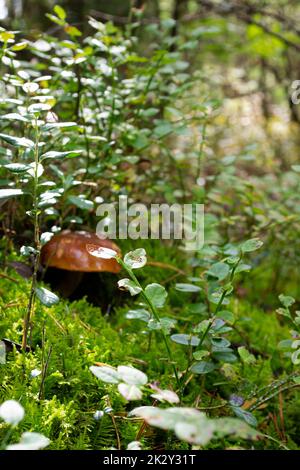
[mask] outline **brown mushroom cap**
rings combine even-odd
[[[54,236],[43,246],[41,252],[41,263],[46,266],[53,267],[70,271],[93,272],[107,272],[118,273],[121,269],[119,263],[114,259],[104,259],[93,256],[87,251],[86,245],[90,244],[96,247],[102,247],[111,249],[120,254],[120,250],[116,244],[107,239],[99,239],[96,234],[84,231],[75,231],[65,230]]]

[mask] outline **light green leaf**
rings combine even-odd
[[[63,26],[65,23],[64,21],[52,14],[46,13],[46,17],[47,17],[53,22],[59,25],[59,26]]]
[[[9,164],[3,165],[3,167],[10,171],[10,172],[18,174],[19,173],[23,173],[27,171],[30,167],[31,166],[19,163],[11,163]]]
[[[166,390],[162,390],[158,388],[154,388],[155,392],[156,393],[151,394],[151,397],[162,402],[167,402],[171,404],[179,403],[180,401],[179,397],[178,396],[174,391]]]
[[[184,345],[191,346],[198,346],[200,342],[199,338],[198,337],[186,334],[174,334],[170,337],[173,342]]]
[[[23,194],[24,194],[23,190],[19,189],[0,189],[0,200],[4,199],[8,199],[14,197],[19,196]]]
[[[231,408],[237,417],[242,419],[243,420],[248,424],[255,427],[257,426],[257,421],[255,417],[248,411],[244,410],[244,409],[237,406],[231,405]]]
[[[20,442],[18,444],[14,444],[7,446],[6,450],[37,450],[42,449],[46,447],[50,444],[50,440],[43,435],[39,433],[33,432],[26,432],[22,434]]]
[[[147,285],[145,289],[145,293],[153,305],[158,308],[162,308],[164,305],[168,294],[165,288],[159,284],[155,283],[154,283]]]
[[[251,252],[256,250],[260,248],[263,244],[263,242],[257,238],[253,238],[248,240],[241,245],[241,248],[242,252],[246,253],[247,252]]]
[[[221,418],[214,419],[214,425],[215,429],[214,433],[216,438],[231,437],[249,440],[257,440],[261,433],[249,426],[246,422],[239,419],[228,417]]]
[[[145,252],[144,248],[140,248],[133,251],[131,251],[124,256],[124,263],[131,269],[137,269],[143,267],[147,262],[146,252]]]
[[[137,369],[133,367],[125,366],[118,366],[117,371],[123,382],[124,382],[130,385],[136,385],[141,386],[146,384],[148,380],[147,375]]]
[[[2,341],[0,341],[0,365],[2,365],[6,363],[6,347],[4,342]]]
[[[61,20],[65,20],[67,15],[66,14],[65,10],[60,6],[59,5],[55,5],[53,9],[53,10],[56,14]]]
[[[193,374],[206,374],[212,372],[216,367],[214,363],[212,362],[202,361],[194,363],[191,367],[190,370]]]
[[[279,294],[279,299],[281,303],[282,303],[285,308],[289,308],[290,307],[295,303],[295,299],[293,297],[284,295],[285,294],[281,294],[280,296]]]
[[[59,301],[59,297],[55,294],[47,289],[43,287],[37,287],[36,290],[36,294],[38,298],[44,306],[50,307],[58,303]]]
[[[105,366],[92,366],[90,367],[90,371],[100,380],[104,382],[109,383],[117,384],[119,383],[121,379],[116,369],[112,367],[107,366],[103,365]]]
[[[205,350],[198,350],[193,353],[193,356],[196,361],[200,361],[205,357],[209,356],[209,351]]]
[[[41,163],[35,164],[37,163],[33,162],[28,165],[29,166],[29,170],[28,168],[27,172],[31,177],[35,178],[36,175],[38,179],[43,174],[44,170],[43,166]]]
[[[121,395],[127,400],[130,401],[141,400],[143,395],[141,390],[140,389],[140,388],[135,385],[131,385],[124,383],[119,383],[118,386],[118,390]]]
[[[238,347],[238,352],[241,359],[245,364],[254,364],[256,361],[255,356],[248,351],[244,346],[240,346],[242,347]]]
[[[127,278],[125,278],[118,281],[118,286],[120,290],[122,290],[129,291],[132,296],[134,296],[138,294],[142,291],[142,288],[138,286],[131,280]]]
[[[148,325],[147,325],[150,330],[161,330],[166,334],[168,335],[172,329],[176,326],[177,321],[175,319],[166,317],[162,317],[159,322],[153,318],[149,320]]]
[[[147,310],[143,309],[138,309],[134,310],[129,310],[126,314],[126,318],[129,319],[137,319],[143,321],[148,322],[150,318],[150,314]]]
[[[17,121],[28,122],[28,119],[27,119],[23,116],[17,113],[9,113],[2,116],[1,115],[1,119],[6,120]]]
[[[220,281],[224,280],[228,275],[230,271],[230,266],[229,268],[228,264],[222,262],[218,262],[218,263],[213,264],[207,272],[207,274],[211,275],[211,276],[215,277]]]
[[[22,86],[22,88],[26,93],[31,94],[35,93],[39,88],[39,87],[38,83],[28,82]]]
[[[175,289],[178,291],[182,292],[193,293],[201,291],[201,288],[198,286],[193,284],[185,283],[178,283],[176,284],[175,285]]]
[[[222,319],[231,324],[234,323],[235,319],[234,314],[231,312],[227,310],[223,310],[217,313],[217,317]]]
[[[65,151],[63,152],[55,151],[51,151],[47,152],[41,156],[40,160],[51,159],[60,159],[66,157],[75,157],[80,156],[78,155],[82,153],[82,150],[73,150],[69,151]]]
[[[29,112],[34,114],[37,113],[37,114],[42,112],[44,111],[48,111],[51,109],[51,105],[50,105],[46,103],[34,103],[28,107],[28,110]]]
[[[75,122],[51,122],[53,123],[48,123],[43,126],[43,129],[46,130],[50,130],[58,128],[59,129],[67,128],[72,127],[77,127],[77,123]]]
[[[24,137],[21,138],[4,134],[1,133],[0,136],[1,139],[10,144],[17,147],[23,147],[31,149],[35,148],[34,147],[34,142],[31,140]]]
[[[82,197],[76,196],[69,196],[68,199],[69,202],[79,208],[83,210],[91,210],[94,208],[94,204],[93,202]]]

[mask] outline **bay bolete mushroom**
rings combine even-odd
[[[120,250],[116,244],[107,239],[100,239],[96,234],[85,231],[77,231],[65,230],[55,235],[42,247],[41,254],[41,264],[45,267],[47,272],[54,269],[56,271],[51,275],[52,279],[45,277],[46,282],[48,282],[65,297],[70,297],[77,288],[83,279],[84,273],[100,273],[104,272],[117,274],[120,270],[120,266],[115,259],[104,259],[93,256],[87,251],[87,245],[91,245],[98,247],[110,248],[120,254]]]

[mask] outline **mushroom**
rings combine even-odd
[[[120,254],[120,250],[116,244],[107,239],[99,239],[97,235],[93,233],[85,231],[75,231],[65,230],[55,235],[42,247],[41,254],[41,263],[46,269],[46,275],[49,269],[50,276],[45,277],[46,282],[48,282],[65,297],[70,297],[75,291],[83,279],[84,273],[96,273],[105,272],[117,274],[121,268],[116,259],[104,259],[95,257],[90,254],[87,249],[87,245],[92,245],[96,247],[102,247],[109,248]],[[99,291],[99,282],[97,285],[97,291]]]

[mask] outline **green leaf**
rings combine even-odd
[[[54,122],[52,123],[48,123],[43,126],[43,130],[47,131],[50,130],[57,129],[55,128],[61,129],[73,127],[77,127],[78,126],[76,122]]]
[[[133,409],[130,413],[130,416],[138,416],[146,421],[150,425],[166,430],[173,430],[178,438],[188,442],[191,444],[204,445],[208,443],[213,436],[214,427],[213,420],[209,420],[204,414],[196,409],[187,407],[183,408],[175,407],[164,409],[148,406],[144,406]]]
[[[11,163],[9,164],[3,165],[3,167],[10,171],[10,172],[18,174],[19,173],[23,173],[29,170],[31,166],[19,163]]]
[[[78,37],[82,35],[82,33],[77,27],[70,25],[66,25],[64,29],[66,30],[64,31],[72,37]]]
[[[218,262],[218,263],[213,264],[207,272],[208,275],[215,277],[220,281],[224,280],[228,275],[230,271],[230,266],[229,268],[228,264],[222,262]]]
[[[209,356],[209,351],[205,350],[198,350],[193,353],[193,356],[196,361],[200,361],[205,357]]]
[[[225,338],[221,337],[214,337],[212,338],[211,339],[211,343],[213,347],[213,351],[220,351],[225,349],[223,348],[227,348],[230,347],[230,341]]]
[[[37,254],[37,250],[33,247],[29,246],[25,246],[23,245],[20,249],[20,254],[23,256],[28,257],[32,254]]]
[[[133,367],[125,366],[117,366],[117,371],[122,381],[130,385],[134,385],[141,386],[146,384],[148,380],[147,375],[142,372],[139,370]]]
[[[263,244],[263,242],[257,238],[253,238],[248,240],[241,245],[241,249],[243,253],[250,252],[254,251],[260,248]]]
[[[42,434],[34,432],[24,432],[21,437],[21,438],[20,442],[16,444],[12,444],[7,446],[7,450],[30,450],[28,451],[35,450],[43,449],[46,447],[50,444],[50,440]]]
[[[194,363],[191,367],[190,370],[193,374],[200,374],[200,375],[209,373],[213,371],[216,367],[214,363],[212,362],[202,361]]]
[[[31,104],[28,108],[28,111],[31,113],[35,114],[36,113],[38,114],[44,111],[48,111],[51,109],[51,105],[50,105],[46,103],[33,103],[35,104]]]
[[[176,325],[177,321],[174,319],[166,317],[163,317],[158,321],[154,319],[150,319],[147,326],[151,330],[162,330],[166,334],[170,334],[170,332]]]
[[[2,365],[6,363],[6,347],[4,342],[2,341],[0,341],[0,365]]]
[[[291,339],[285,339],[287,340],[283,340],[278,343],[278,347],[279,349],[288,350],[290,349],[293,342]]]
[[[299,365],[300,363],[300,348],[298,349],[292,353],[291,358],[293,364],[295,365]]]
[[[103,365],[104,366],[92,366],[89,368],[92,373],[100,380],[107,383],[117,384],[119,383],[121,379],[116,369],[115,368]]]
[[[46,13],[46,17],[52,21],[53,22],[59,25],[60,26],[62,26],[66,23],[61,19],[52,14]]]
[[[215,438],[231,437],[243,439],[254,440],[258,439],[259,436],[261,436],[261,433],[251,427],[245,422],[239,419],[228,417],[214,419],[215,429]]]
[[[173,342],[184,345],[193,346],[198,346],[200,342],[200,341],[198,337],[186,334],[174,334],[170,337]]]
[[[165,288],[159,284],[155,283],[154,283],[147,285],[145,289],[145,293],[153,305],[157,308],[162,308],[164,305],[168,294]]]
[[[156,393],[151,394],[151,397],[162,402],[167,402],[171,404],[178,403],[180,402],[180,400],[178,396],[174,391],[166,390],[162,390],[156,387],[154,388],[155,392]]]
[[[230,407],[237,417],[242,419],[243,420],[248,424],[255,427],[257,426],[257,421],[255,417],[249,412],[237,406],[231,405]]]
[[[1,119],[6,120],[17,121],[28,122],[28,119],[27,119],[23,116],[17,113],[9,113],[2,116],[1,115]]]
[[[91,210],[94,208],[94,204],[93,202],[82,197],[76,196],[69,196],[68,199],[69,202],[79,208],[83,210]]]
[[[175,289],[178,291],[182,292],[193,293],[201,291],[201,288],[198,286],[193,284],[185,283],[178,283],[176,284],[175,285]]]
[[[44,170],[43,166],[41,163],[35,164],[37,163],[33,162],[29,164],[29,168],[27,171],[27,172],[31,177],[35,178],[36,175],[38,179],[43,174]]]
[[[126,314],[126,318],[129,319],[136,319],[147,322],[150,320],[150,314],[147,310],[143,309],[137,309],[135,310],[129,310]]]
[[[141,400],[143,395],[141,390],[138,386],[134,385],[130,385],[126,383],[119,383],[118,386],[118,390],[121,395],[128,401],[130,401]]]
[[[254,364],[256,361],[255,356],[248,351],[244,346],[240,346],[242,347],[238,347],[238,352],[241,359],[245,364]]]
[[[132,295],[130,296],[134,296],[138,294],[142,291],[142,288],[137,285],[131,280],[127,278],[125,278],[118,281],[118,286],[120,290],[121,290],[130,291],[128,292]]]
[[[124,263],[131,269],[137,269],[143,267],[147,262],[146,252],[145,252],[144,248],[140,248],[133,251],[131,251],[124,256]]]
[[[27,41],[23,41],[18,43],[11,47],[13,48],[10,48],[14,51],[20,51],[24,49],[28,46],[28,42]]]
[[[240,263],[237,267],[235,271],[235,273],[245,272],[249,272],[252,268],[252,266],[244,263]]]
[[[65,10],[60,6],[59,5],[55,5],[53,9],[53,10],[56,14],[61,20],[65,20],[67,15],[66,14]]]
[[[4,134],[1,133],[0,136],[1,139],[10,144],[17,147],[23,147],[33,149],[35,144],[34,143],[33,141],[24,137],[21,138]]]
[[[295,303],[295,299],[294,298],[290,296],[285,296],[284,294],[280,294],[282,295],[279,295],[279,299],[281,303],[282,303],[284,307],[288,309],[290,307]]]
[[[61,152],[57,151],[51,151],[47,152],[41,156],[40,160],[42,161],[46,159],[60,159],[66,157],[75,157],[80,156],[78,155],[82,153],[82,150],[72,150],[68,151]]]
[[[161,138],[170,134],[173,130],[174,129],[172,123],[166,121],[161,123],[157,126],[154,129],[154,135],[160,139]]]
[[[291,321],[292,321],[292,317],[288,309],[281,308],[277,308],[279,309],[276,309],[276,313],[278,313],[278,314],[283,316],[287,318]]]
[[[230,348],[226,348],[225,350],[213,352],[213,358],[219,361],[227,363],[233,363],[237,361],[237,358]]]
[[[0,200],[7,199],[14,197],[19,196],[23,194],[24,194],[23,190],[19,189],[0,189]]]
[[[222,319],[231,324],[233,324],[235,320],[234,314],[231,312],[227,310],[223,310],[219,312],[218,311],[217,317]]]
[[[38,298],[44,306],[50,307],[58,303],[59,301],[59,297],[55,294],[47,289],[43,287],[37,287],[36,290],[36,294]]]
[[[27,93],[32,95],[33,94],[39,89],[39,87],[38,83],[32,82],[26,82],[22,87],[23,90]]]

